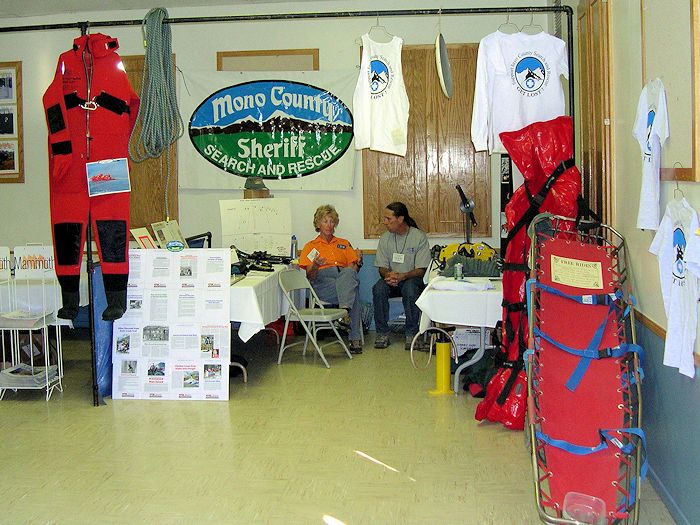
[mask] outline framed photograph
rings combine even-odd
[[[17,134],[17,117],[16,112],[17,110],[16,105],[0,105],[0,140],[7,138],[16,138]]]
[[[23,156],[22,92],[22,75],[21,62],[0,62],[0,183],[24,183]]]
[[[0,142],[0,177],[13,176],[18,173],[18,144],[16,140],[5,140]]]
[[[7,64],[13,64],[11,63],[0,63],[0,104],[15,103],[17,102],[17,70],[13,67],[4,65]]]

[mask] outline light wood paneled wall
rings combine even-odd
[[[459,183],[467,195],[475,201],[475,213],[478,223],[472,234],[478,236],[488,236],[491,232],[491,190],[488,155],[484,152],[475,152],[470,137],[472,106],[478,44],[459,44],[448,46],[454,86],[452,97],[448,99],[442,92],[436,70],[434,46],[405,46],[402,55],[403,74],[410,103],[407,155],[403,157],[367,150],[363,152],[364,210],[365,238],[377,238],[385,230],[381,222],[382,211],[387,204],[397,200],[405,203],[421,229],[428,233],[459,237],[464,233],[464,219],[459,209],[460,199],[455,187]]]
[[[130,214],[131,228],[145,227],[154,222],[170,219],[178,219],[178,193],[177,148],[175,144],[170,148],[170,177],[166,189],[167,153],[162,154],[159,158],[146,160],[140,163],[131,162],[131,201]],[[121,57],[131,84],[136,93],[140,95],[142,84],[142,77],[145,59],[143,55]],[[169,217],[166,217],[165,197],[166,191],[169,208]]]

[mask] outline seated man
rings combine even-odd
[[[359,299],[359,279],[357,273],[362,264],[360,251],[354,249],[346,239],[336,237],[334,233],[339,221],[338,213],[332,205],[323,205],[318,207],[314,215],[314,226],[319,235],[303,247],[299,259],[299,266],[306,270],[306,275],[316,293],[322,301],[348,310],[349,314],[344,320],[350,326],[350,352],[354,354],[362,354],[361,309]]]
[[[374,266],[378,268],[381,279],[373,286],[374,315],[377,335],[374,344],[374,348],[386,348],[390,345],[388,320],[389,312],[389,298],[401,296],[406,316],[405,331],[405,349],[410,349],[413,338],[419,331],[420,311],[415,303],[425,287],[423,277],[431,261],[430,250],[426,234],[418,228],[414,219],[410,217],[406,205],[400,202],[393,202],[386,207],[383,213],[383,222],[387,230],[379,239]],[[427,350],[426,346],[416,341],[416,347],[420,350]]]

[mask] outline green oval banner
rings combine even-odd
[[[208,161],[224,171],[243,177],[261,177],[265,179],[285,179],[301,177],[321,171],[339,159],[348,149],[353,137],[353,119],[349,109],[339,98],[326,90],[304,83],[280,80],[263,80],[243,83],[227,87],[212,94],[197,107],[189,121],[189,136],[196,150]]]

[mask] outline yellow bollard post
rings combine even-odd
[[[428,391],[430,395],[439,395],[452,394],[455,392],[451,389],[450,374],[451,343],[442,341],[442,337],[439,337],[435,344],[436,352],[436,389]]]

